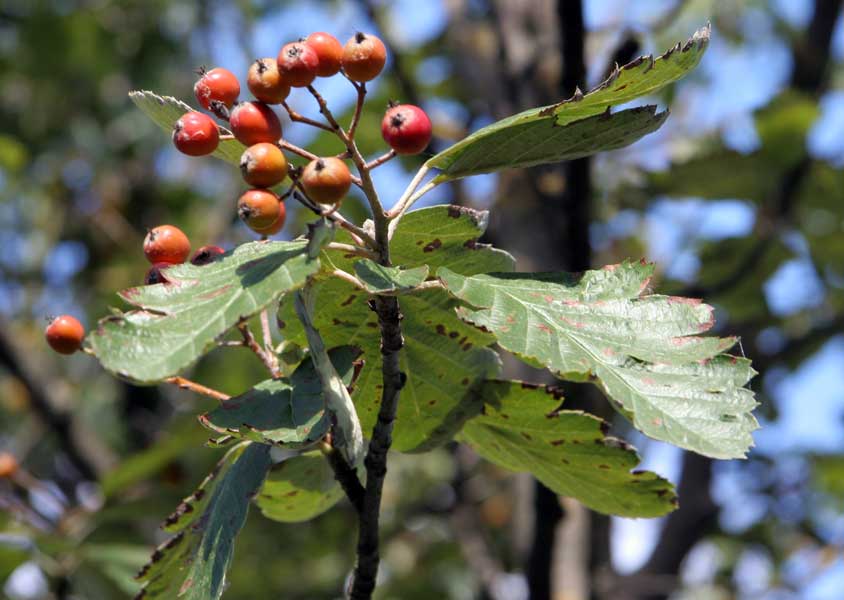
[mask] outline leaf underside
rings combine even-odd
[[[225,401],[217,408],[199,417],[200,422],[206,427],[220,434],[267,444],[281,445],[290,449],[308,447],[323,438],[331,424],[325,409],[325,403],[320,382],[310,358],[302,362],[289,379],[271,379],[263,381],[245,393]],[[329,354],[332,362],[346,385],[351,384],[354,361],[359,353],[353,348],[347,346],[333,349]]]
[[[258,507],[267,518],[282,522],[300,522],[309,520],[332,508],[343,496],[343,492],[335,478],[334,473],[325,458],[318,452],[308,452],[290,458],[272,468],[255,500]]]
[[[586,94],[576,92],[571,98],[550,106],[531,109],[499,121],[481,129],[428,160],[426,166],[440,170],[439,181],[506,168],[521,167],[570,159],[624,146],[657,129],[664,122],[665,114],[655,115],[653,107],[642,107],[610,113],[611,108],[655,92],[688,74],[699,62],[709,43],[710,28],[706,25],[684,44],[679,43],[659,57],[643,56],[622,67],[615,69],[605,81]]]
[[[163,269],[167,283],[131,288],[120,293],[121,298],[141,309],[105,317],[87,339],[87,343],[106,369],[119,376],[140,383],[155,383],[178,373],[213,348],[217,339],[237,323],[249,318],[268,306],[283,293],[301,287],[309,276],[319,269],[319,260],[308,258],[305,250],[306,242],[256,242],[244,244],[208,265],[196,266],[187,263]]]
[[[400,291],[407,291],[417,287],[427,278],[429,269],[427,265],[409,269],[405,269],[401,267],[386,267],[365,258],[355,262],[354,266],[355,274],[365,287],[367,292],[374,294],[390,293]]]
[[[712,308],[693,299],[643,294],[652,273],[652,265],[628,262],[585,273],[579,277],[563,274],[491,274],[466,277],[442,267],[437,274],[452,294],[479,310],[463,310],[460,315],[468,322],[493,334],[502,347],[534,365],[542,365],[564,379],[583,381],[592,377],[642,432],[649,436],[715,458],[742,458],[752,443],[751,432],[758,427],[751,411],[756,405],[752,391],[744,387],[754,373],[748,360],[722,354],[736,343],[735,338],[701,337],[714,323]]]
[[[597,417],[578,411],[559,410],[561,402],[556,389],[515,381],[487,381],[478,390],[478,397],[482,399],[482,413],[468,420],[458,437],[489,461],[510,470],[531,473],[556,493],[576,498],[588,507],[599,512],[628,517],[658,517],[676,508],[677,500],[672,484],[654,473],[646,471],[631,471],[640,461],[635,449],[622,441],[605,435],[608,425]]]
[[[241,444],[231,449],[196,491],[183,502],[165,522],[164,529],[174,535],[155,550],[149,562],[136,577],[144,585],[135,600],[170,600],[177,597],[184,600],[219,600],[225,588],[226,572],[233,558],[234,541],[245,521],[250,500],[260,489],[270,465],[269,446],[257,444]]]
[[[168,96],[161,96],[150,91],[140,90],[128,92],[130,99],[154,122],[163,130],[171,135],[176,121],[186,113],[197,110],[178,99]],[[241,156],[246,147],[240,142],[235,139],[222,140],[212,156],[239,166]],[[221,126],[220,133],[230,135],[230,131]]]

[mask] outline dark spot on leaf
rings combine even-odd
[[[668,490],[666,489],[661,489],[657,491],[657,495],[660,497],[664,497],[668,492]]]
[[[298,490],[295,490],[291,491],[286,494],[285,493],[285,497],[292,497],[298,495]]]
[[[647,471],[643,470],[633,470],[631,473],[631,475],[636,476],[641,476],[647,473]]]
[[[448,216],[452,218],[460,218],[462,214],[462,207],[454,205],[450,205],[448,208]]]
[[[556,447],[562,445],[566,443],[566,439],[560,439],[558,440],[554,440],[550,441],[551,445]]]
[[[532,441],[532,438],[528,433],[524,432],[520,432],[523,438],[529,441]]]
[[[477,245],[477,241],[475,239],[471,239],[464,242],[463,246],[468,249],[472,249],[472,250],[476,249]]]
[[[435,400],[430,400],[428,403],[429,406],[434,406],[436,404],[436,400],[434,399]]]
[[[453,339],[458,337],[459,336],[459,332],[455,331],[453,331],[448,334],[448,337]]]
[[[416,245],[421,245],[425,242],[422,240],[418,240],[416,243]]]
[[[435,328],[437,334],[445,336],[446,334],[446,330],[443,324],[437,324]]]
[[[461,384],[464,385],[468,385],[469,381],[469,379],[468,378],[464,378],[461,380]]]
[[[436,238],[428,244],[423,247],[423,251],[427,253],[427,252],[431,252],[441,247],[443,242],[438,238]]]
[[[342,304],[341,302],[341,306],[347,306],[353,302],[356,298],[356,294],[351,294]]]
[[[564,464],[569,465],[570,463],[567,459],[563,458],[562,457],[561,462]]]
[[[368,321],[366,324],[367,327],[373,328],[377,328],[378,326],[378,324],[376,322],[372,321]]]
[[[610,466],[605,464],[601,464],[597,467],[600,469],[605,470],[609,470],[610,468]]]
[[[616,88],[615,89],[614,91],[620,91],[626,88],[628,84],[624,84]]]
[[[500,416],[501,418],[506,420],[509,419],[509,415],[508,415],[504,413],[500,413]]]

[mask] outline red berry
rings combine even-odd
[[[152,265],[145,275],[144,282],[145,285],[152,285],[169,282],[168,281],[163,271],[172,264],[168,263],[160,262]]]
[[[340,71],[343,54],[343,47],[335,37],[325,32],[316,32],[311,34],[305,39],[305,43],[313,49],[318,56],[317,76],[322,77],[329,77],[335,75]]]
[[[271,187],[283,181],[287,174],[288,168],[288,163],[283,153],[277,145],[269,143],[260,143],[249,147],[243,152],[240,162],[240,167],[243,179],[249,184],[256,187]]]
[[[311,84],[316,77],[319,64],[319,57],[316,51],[310,46],[301,42],[295,42],[284,45],[277,57],[278,70],[282,81],[292,87],[305,87]]]
[[[18,462],[14,455],[8,452],[0,452],[0,479],[13,477],[18,470],[19,466]]]
[[[290,93],[290,86],[282,81],[275,58],[264,58],[255,60],[249,68],[247,82],[249,88],[255,98],[268,104],[278,104],[284,101]]]
[[[237,140],[248,146],[263,142],[275,143],[282,137],[282,127],[279,118],[271,108],[262,102],[243,102],[236,105],[230,116],[230,123],[232,132]]]
[[[200,156],[213,153],[217,149],[219,142],[219,129],[215,122],[207,115],[197,112],[189,112],[182,116],[175,124],[172,135],[173,143],[180,152],[190,156]]]
[[[178,264],[185,262],[190,253],[190,243],[186,235],[177,227],[170,225],[161,225],[150,230],[145,238],[143,246],[144,253],[148,261],[153,264],[159,263]]]
[[[279,202],[279,214],[275,222],[266,228],[251,228],[257,233],[263,236],[271,236],[281,231],[285,223],[286,217],[286,210],[284,202]]]
[[[224,249],[215,245],[207,245],[201,247],[195,252],[190,261],[193,265],[202,266],[214,262],[217,258],[225,253]]]
[[[301,178],[302,185],[310,198],[316,202],[323,204],[334,204],[338,202],[346,195],[351,185],[351,174],[346,164],[341,160],[335,157],[314,159],[304,168]]]
[[[69,315],[62,315],[51,320],[45,331],[45,336],[46,340],[53,350],[62,354],[72,354],[81,348],[85,333],[84,328],[80,322],[75,318]]]
[[[345,74],[352,80],[358,82],[367,82],[378,76],[386,63],[386,49],[383,43],[377,36],[364,34],[359,32],[347,42],[343,51],[342,64]]]
[[[237,208],[238,215],[245,224],[254,230],[259,229],[265,229],[273,225],[278,218],[281,202],[279,198],[271,191],[262,189],[254,189],[246,192],[238,199]]]
[[[381,125],[382,137],[396,153],[408,155],[421,153],[428,145],[432,136],[432,124],[426,113],[419,107],[408,104],[401,104],[390,107],[386,112]]]
[[[200,70],[200,78],[194,86],[194,93],[201,106],[207,110],[211,108],[211,102],[216,101],[223,104],[230,109],[236,101],[240,93],[240,85],[235,75],[224,68],[215,68],[209,71]]]

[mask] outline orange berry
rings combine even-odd
[[[200,71],[200,78],[194,86],[194,93],[199,103],[207,110],[211,108],[211,103],[216,101],[221,103],[230,109],[240,95],[240,85],[235,75],[224,68],[215,68],[206,72],[203,67]]]
[[[358,82],[366,82],[372,80],[380,74],[386,62],[386,49],[383,43],[377,36],[364,34],[359,32],[348,41],[343,50],[342,64],[345,74],[352,80]]]
[[[351,185],[351,174],[346,164],[341,160],[335,157],[313,159],[304,169],[301,178],[302,185],[310,198],[316,202],[323,204],[334,204],[338,202],[346,195]]]
[[[327,77],[335,75],[340,71],[343,54],[343,47],[335,37],[325,32],[316,32],[311,34],[305,39],[305,43],[315,50],[318,56],[319,62],[317,69],[317,76],[322,77]]]
[[[279,216],[273,224],[266,228],[251,228],[257,233],[263,236],[267,236],[268,237],[276,234],[283,228],[286,218],[286,210],[284,202],[279,202]]]
[[[260,143],[249,147],[243,152],[240,162],[240,168],[243,179],[250,185],[257,187],[271,187],[283,181],[288,171],[288,163],[281,149],[273,143]]]
[[[150,230],[145,238],[143,245],[144,254],[149,262],[153,264],[160,263],[179,264],[185,262],[190,254],[190,242],[186,235],[177,227],[170,225],[161,225]]]
[[[253,62],[248,71],[247,84],[251,92],[257,100],[270,104],[278,104],[284,101],[290,93],[290,86],[282,81],[275,58],[262,58]]]
[[[69,315],[61,315],[51,320],[45,331],[45,336],[46,340],[52,349],[61,354],[73,354],[81,348],[85,333],[84,328],[80,322],[75,318]]]
[[[248,146],[263,142],[275,143],[282,137],[282,128],[280,120],[273,110],[264,102],[242,102],[236,105],[230,114],[230,123],[232,132],[237,140]]]
[[[13,477],[19,468],[18,461],[13,454],[6,452],[0,452],[0,479]]]
[[[237,205],[237,211],[240,218],[246,225],[253,229],[265,229],[273,225],[278,218],[281,202],[279,198],[273,192],[263,189],[253,189],[244,193],[239,199]]]

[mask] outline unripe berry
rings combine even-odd
[[[305,39],[305,43],[309,46],[316,52],[319,61],[317,69],[317,76],[322,77],[329,77],[335,75],[340,71],[343,54],[343,47],[335,37],[325,32],[316,32],[311,34]]]
[[[301,178],[302,185],[310,198],[316,202],[323,204],[334,204],[340,201],[347,193],[351,185],[351,173],[343,161],[335,157],[313,159],[304,169]]]
[[[292,87],[306,87],[312,83],[316,76],[319,64],[319,57],[313,47],[301,42],[295,42],[284,45],[277,57],[278,70],[282,81]]]
[[[278,218],[280,209],[281,201],[275,194],[268,190],[262,189],[254,189],[246,192],[239,198],[237,205],[237,211],[240,218],[245,224],[254,230],[268,228],[274,224]]]
[[[365,34],[359,32],[348,41],[343,50],[342,64],[345,74],[352,80],[358,82],[367,82],[378,76],[384,67],[386,60],[386,49],[383,43],[377,36]]]
[[[213,153],[217,149],[219,142],[219,129],[215,122],[207,115],[197,112],[189,112],[182,116],[175,124],[172,136],[173,143],[180,152],[190,156],[200,156]]]
[[[249,184],[256,187],[271,187],[283,181],[288,171],[288,163],[283,153],[277,145],[269,143],[260,143],[249,147],[243,152],[240,162],[240,168],[243,179]]]
[[[263,236],[272,236],[279,232],[283,228],[286,218],[286,210],[284,202],[279,202],[279,216],[273,224],[266,228],[251,228],[257,233]]]
[[[145,238],[143,245],[144,254],[149,262],[153,264],[159,263],[178,264],[185,262],[190,253],[190,243],[186,235],[177,227],[170,225],[161,225],[150,230]]]
[[[390,107],[386,112],[381,125],[382,137],[397,154],[411,155],[421,153],[428,145],[432,136],[432,124],[426,113],[419,107],[408,104],[401,104]]]
[[[84,328],[80,322],[75,318],[69,315],[62,315],[51,320],[45,331],[45,336],[46,340],[53,350],[62,354],[72,354],[81,348],[85,333]]]
[[[145,285],[151,285],[165,283],[168,281],[163,272],[166,268],[172,265],[169,263],[160,262],[152,265],[145,275],[144,282]]]
[[[195,252],[190,261],[193,265],[202,266],[214,262],[217,258],[225,253],[224,249],[215,245],[207,245],[201,247]]]
[[[262,58],[253,62],[248,71],[247,83],[250,90],[257,100],[270,104],[278,104],[284,101],[290,93],[290,86],[282,81],[275,58]]]
[[[218,101],[230,109],[235,103],[240,93],[240,85],[235,75],[224,68],[215,68],[209,71],[200,70],[200,78],[194,86],[194,93],[201,106],[207,110],[211,108],[211,102]]]
[[[0,479],[13,477],[16,473],[19,467],[18,462],[14,455],[8,452],[0,452]]]
[[[236,105],[230,116],[230,123],[232,132],[237,140],[248,146],[263,142],[275,143],[282,137],[282,128],[280,120],[270,107],[261,102],[243,102]]]

